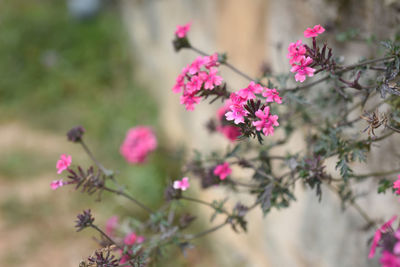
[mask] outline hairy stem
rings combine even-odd
[[[102,189],[109,192],[115,193],[115,194],[123,196],[133,202],[138,206],[140,207],[148,213],[151,214],[153,213],[153,210],[148,207],[136,199],[129,195],[123,191],[119,190],[117,190],[104,186]]]

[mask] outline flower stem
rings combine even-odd
[[[185,238],[187,240],[191,240],[199,238],[211,233],[212,233],[218,230],[228,224],[228,219],[227,221],[209,229],[198,233],[193,235],[191,235]]]
[[[148,213],[151,214],[153,213],[153,210],[148,207],[136,199],[129,195],[123,191],[119,190],[117,190],[104,186],[102,189],[109,192],[115,193],[115,194],[123,196],[128,199],[135,203],[136,205],[140,207]]]

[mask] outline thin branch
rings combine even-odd
[[[111,243],[118,247],[120,249],[124,249],[122,248],[110,237],[100,229],[100,228],[93,224],[92,224],[89,226],[97,231]]]
[[[136,199],[124,192],[120,190],[117,190],[104,186],[102,189],[109,192],[115,193],[115,194],[123,196],[128,199],[135,203],[136,205],[140,207],[144,210],[150,214],[154,213],[152,212],[154,211]]]
[[[212,204],[212,203],[207,202],[200,199],[197,199],[185,196],[182,196],[178,199],[181,199],[197,203],[210,207],[217,211],[221,211],[229,216],[230,216],[230,213],[224,209],[220,209]]]
[[[187,240],[191,240],[199,238],[211,233],[212,233],[220,229],[229,223],[228,220],[227,221],[209,229],[198,233],[193,235],[188,236],[184,239]]]
[[[107,169],[96,159],[82,139],[79,140],[81,141],[79,141],[85,151],[89,156],[92,160],[103,173],[105,175],[110,177],[111,175],[112,177],[113,172]]]
[[[353,175],[351,176],[358,179],[362,179],[370,177],[382,177],[384,176],[393,174],[398,173],[400,172],[400,169],[395,169],[395,170],[379,172],[370,173],[368,174]]]

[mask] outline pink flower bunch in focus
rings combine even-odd
[[[260,94],[267,99],[265,99],[265,104],[273,102],[280,104],[282,103],[282,99],[279,95],[279,92],[275,89],[270,89],[262,86],[251,81],[247,87],[235,92],[230,95],[230,100],[229,111],[225,114],[227,121],[232,121],[236,124],[245,123],[245,118],[249,115],[249,111],[245,107],[248,100],[256,99],[256,94]],[[255,114],[257,118],[261,119],[261,121],[257,120],[252,123],[258,131],[262,130],[265,135],[272,135],[274,131],[273,130],[273,126],[278,126],[278,115],[269,115],[269,107],[265,107],[264,111],[268,110],[268,114],[266,116],[260,108]]]
[[[186,37],[186,36],[189,31],[191,26],[191,22],[188,23],[184,25],[177,25],[176,28],[175,34],[178,38],[182,38]]]
[[[299,40],[294,43],[291,43],[288,48],[287,58],[289,58],[289,62],[292,67],[290,71],[293,73],[296,73],[295,80],[299,82],[305,82],[306,76],[311,77],[314,75],[315,69],[310,66],[313,62],[312,58],[307,56],[307,50],[305,45],[303,45],[301,40]],[[308,28],[304,33],[304,37],[308,38],[312,37],[315,43],[315,38],[326,30],[320,25],[316,25],[312,28]]]
[[[177,190],[181,190],[184,191],[188,189],[190,185],[189,183],[189,179],[188,177],[184,177],[184,178],[181,179],[183,180],[178,180],[174,181],[173,186],[173,188]]]
[[[217,131],[221,133],[228,139],[233,142],[236,141],[241,134],[240,128],[236,127],[232,125],[227,125],[223,122],[225,122],[225,115],[229,110],[230,104],[231,106],[231,101],[228,99],[229,100],[225,101],[225,105],[218,109],[217,114],[217,118],[219,123],[216,128]]]
[[[120,148],[121,155],[125,158],[127,162],[134,164],[143,163],[147,160],[148,154],[152,151],[156,149],[157,145],[157,140],[153,132],[150,127],[144,126],[138,126],[130,129],[127,133],[124,141]]]
[[[223,78],[217,75],[218,71],[218,55],[216,52],[214,55],[208,56],[203,57],[199,56],[190,64],[183,69],[180,75],[177,76],[176,82],[172,90],[175,93],[179,93],[183,92],[180,100],[181,104],[185,105],[186,109],[191,111],[194,110],[194,105],[199,103],[201,100],[201,96],[197,95],[203,90],[213,90],[217,86],[222,85]]]
[[[252,125],[256,127],[257,131],[261,131],[261,129],[265,136],[272,135],[274,134],[274,126],[279,126],[278,120],[278,116],[276,115],[272,115],[269,113],[270,109],[268,106],[264,108],[264,110],[259,109],[255,114],[257,118],[261,119],[260,120],[254,121]]]
[[[324,32],[325,32],[325,30],[320,24],[316,25],[312,28],[307,28],[304,32],[304,36],[305,38],[316,37],[320,34]]]
[[[225,162],[223,164],[217,165],[214,169],[213,173],[221,179],[219,180],[223,180],[232,173],[232,171],[230,167],[229,163]]]

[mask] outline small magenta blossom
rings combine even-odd
[[[228,121],[232,121],[233,120],[235,124],[243,123],[244,121],[244,117],[248,115],[248,111],[243,107],[246,103],[247,99],[242,97],[236,92],[232,93],[231,93],[230,97],[231,105],[229,106],[230,110],[230,111],[225,114],[225,116]]]
[[[124,244],[126,245],[130,245],[128,246],[135,244],[137,239],[137,235],[133,232],[128,234],[127,234],[124,239]]]
[[[293,65],[290,71],[293,73],[296,73],[295,78],[296,81],[304,82],[306,76],[312,77],[314,75],[315,69],[308,67],[314,61],[309,57],[307,57],[307,58],[303,56],[300,60],[299,65]]]
[[[225,162],[223,164],[217,165],[214,169],[213,173],[221,179],[219,180],[223,180],[232,173],[232,171],[230,167],[229,163]]]
[[[174,181],[173,186],[173,188],[178,190],[179,189],[183,191],[187,190],[188,189],[190,185],[189,183],[189,179],[188,177],[184,177],[184,178],[181,179],[183,180],[178,180]]]
[[[304,36],[305,38],[316,37],[320,34],[324,32],[325,32],[325,30],[320,24],[316,25],[312,28],[307,28],[304,32]]]
[[[382,267],[400,267],[400,259],[399,255],[397,255],[393,254],[389,251],[386,250],[382,252],[382,257],[381,255],[380,262]]]
[[[57,162],[56,167],[58,169],[57,173],[60,174],[70,166],[72,161],[72,157],[69,155],[62,154]]]
[[[214,89],[214,87],[222,84],[222,77],[221,77],[215,74],[218,72],[218,69],[213,67],[212,68],[211,67],[208,75],[207,76],[204,85],[204,89],[209,90]]]
[[[289,62],[292,66],[294,63],[298,63],[302,57],[306,54],[306,49],[304,45],[302,45],[302,41],[300,40],[299,40],[295,43],[291,43],[288,48],[288,51],[287,58],[291,59],[289,61]]]
[[[119,223],[118,220],[119,220],[117,215],[116,217],[115,215],[108,219],[106,223],[106,227],[105,231],[107,235],[111,236],[111,237],[115,235],[115,230],[117,227]]]
[[[201,99],[201,97],[198,97],[193,94],[183,94],[180,99],[180,103],[185,105],[186,110],[191,111],[195,110],[194,109],[194,105],[200,103]]]
[[[398,175],[398,180],[396,180],[393,184],[393,188],[397,190],[394,192],[399,195],[400,195],[400,175]]]
[[[188,23],[184,25],[177,25],[176,28],[175,35],[180,38],[182,38],[186,37],[186,36],[189,31],[191,27],[191,22]]]
[[[56,190],[58,188],[63,186],[64,185],[65,185],[62,179],[60,180],[55,180],[51,182],[50,186],[52,190]]]
[[[238,138],[241,134],[240,128],[236,127],[232,125],[225,125],[223,121],[225,117],[225,115],[230,109],[231,101],[228,99],[222,107],[217,110],[217,118],[219,123],[216,128],[217,131],[223,134],[226,138],[232,142],[234,142],[238,140]]]
[[[381,238],[383,233],[385,233],[388,229],[389,227],[390,229],[392,224],[397,217],[395,214],[390,220],[386,222],[375,232],[370,250],[368,257],[369,258],[373,258],[375,254],[376,248]]]
[[[278,116],[276,115],[271,115],[270,112],[270,106],[269,108],[268,106],[264,108],[264,110],[259,109],[259,110],[255,112],[256,117],[261,119],[253,122],[253,126],[255,126],[257,131],[261,131],[261,129],[265,136],[272,135],[274,134],[274,126],[279,126],[278,120]]]
[[[279,92],[275,89],[273,89],[265,88],[265,90],[262,94],[262,96],[266,98],[266,101],[267,103],[272,102],[276,102],[277,104],[281,104],[282,102],[282,97],[279,96]]]
[[[138,126],[130,129],[127,133],[124,141],[120,148],[120,154],[124,157],[126,161],[132,164],[144,163],[147,159],[149,153],[155,150],[157,146],[157,141],[156,137],[150,127],[144,126]]]

